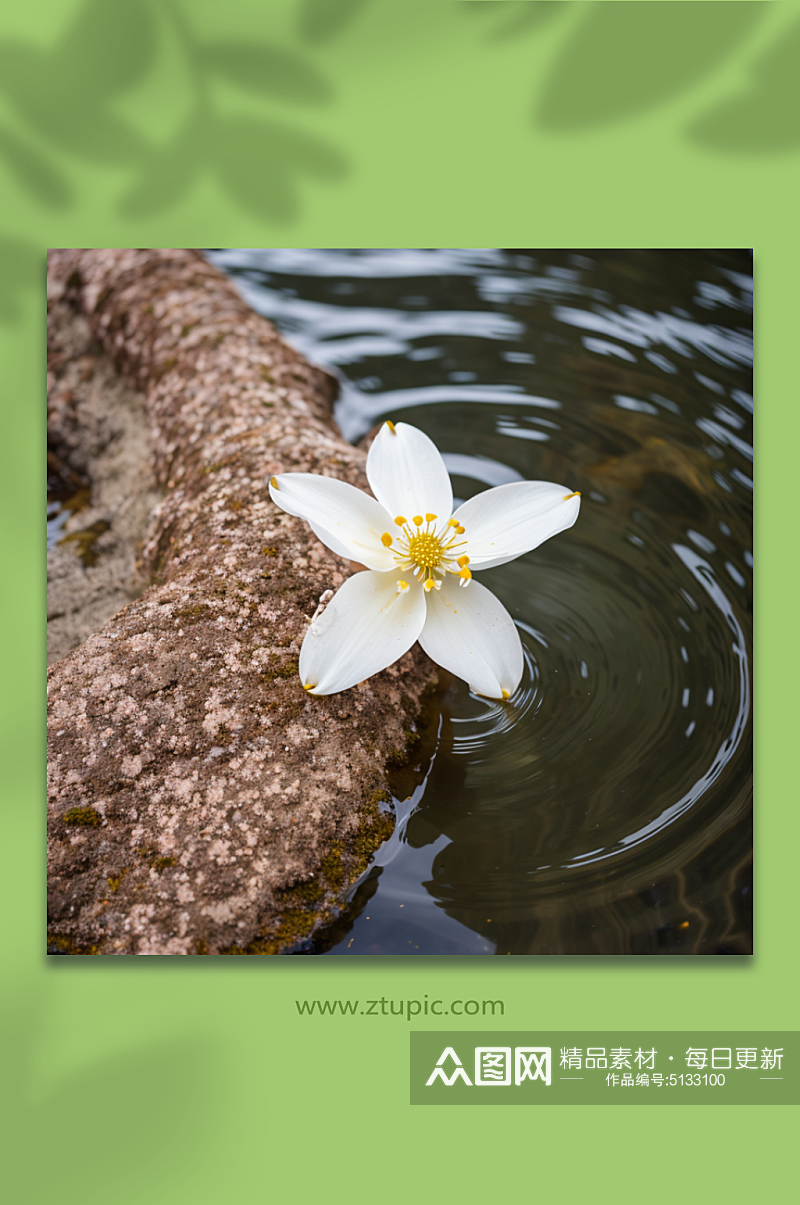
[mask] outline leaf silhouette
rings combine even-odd
[[[122,216],[135,218],[148,217],[165,210],[176,204],[186,196],[200,175],[206,158],[207,131],[205,123],[200,117],[192,116],[168,144],[150,151],[142,161],[138,175],[119,200],[118,209]]]
[[[748,35],[763,15],[767,6],[757,2],[675,3],[656,0],[646,4],[603,3],[587,6],[585,17],[567,40],[549,74],[539,100],[537,119],[540,126],[557,131],[581,130],[615,121],[651,108],[684,91],[715,69]]]
[[[547,24],[563,10],[565,4],[560,0],[531,0],[526,4],[511,3],[477,0],[477,2],[461,3],[460,7],[464,12],[485,14],[490,12],[497,16],[499,11],[510,18],[494,24],[486,35],[486,42],[504,41],[528,30],[537,29]]]
[[[305,103],[319,103],[331,100],[332,88],[324,77],[300,58],[282,49],[270,46],[255,46],[245,43],[232,41],[218,43],[204,47],[200,59],[226,79],[245,90],[287,101]]]
[[[220,118],[215,129],[213,155],[219,181],[232,198],[246,210],[259,218],[268,217],[280,222],[290,221],[298,212],[299,200],[296,178],[302,173],[328,178],[342,175],[346,165],[339,153],[317,138],[292,128],[244,116]]]
[[[324,43],[334,38],[346,28],[357,16],[360,11],[369,4],[371,0],[301,0],[298,18],[298,32],[303,41],[310,43]]]
[[[110,3],[106,0],[86,0],[52,53],[52,68],[70,84],[71,88],[85,95],[106,95],[121,92],[140,81],[153,63],[156,44],[155,27],[151,10],[142,0],[127,0],[123,3]]]
[[[12,1034],[4,1079],[9,1099],[15,1102],[4,1119],[5,1154],[4,1179],[24,1187],[23,1195],[31,1200],[47,1200],[54,1168],[64,1171],[67,1197],[73,1198],[68,1181],[79,1160],[89,1158],[93,1174],[81,1178],[80,1195],[85,1205],[106,1205],[110,1197],[122,1202],[139,1201],[153,1193],[153,1185],[209,1136],[208,1105],[221,1088],[218,1073],[199,1038],[151,1039],[135,1050],[112,1051],[101,1058],[91,1059],[42,1092],[33,1071],[46,1030],[41,995],[29,991],[27,996],[3,1002],[0,1012],[5,1034]],[[130,1160],[132,1134],[148,1157]],[[43,1139],[46,1145],[46,1157],[34,1157]]]
[[[3,267],[0,277],[0,321],[9,325],[18,321],[22,314],[20,294],[36,282],[38,273],[43,269],[44,256],[34,245],[23,239],[0,235],[0,261]]]
[[[760,154],[782,152],[800,147],[800,109],[797,83],[800,60],[800,22],[797,22],[759,58],[753,69],[754,83],[745,91],[722,102],[700,116],[689,128],[689,136],[703,146],[724,151]]]
[[[105,105],[101,97],[67,85],[49,54],[42,53],[30,46],[6,41],[0,44],[0,88],[21,118],[59,148],[89,161],[115,164],[128,162],[138,157],[144,149],[143,140],[129,124],[112,113]]]
[[[69,204],[72,194],[70,186],[63,174],[39,154],[29,143],[25,143],[8,130],[0,128],[0,154],[5,160],[6,165],[25,189],[39,200],[53,208],[63,208]]]

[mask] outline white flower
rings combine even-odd
[[[281,474],[270,479],[270,496],[283,511],[306,520],[318,538],[334,552],[368,567],[347,580],[308,630],[301,649],[298,669],[305,689],[316,696],[341,692],[392,664],[418,641],[435,662],[467,681],[474,693],[491,698],[508,699],[519,686],[523,665],[522,646],[510,614],[489,590],[472,579],[472,572],[507,563],[576,523],[580,494],[548,482],[515,482],[480,493],[452,512],[453,496],[447,469],[435,445],[422,431],[406,423],[384,423],[368,454],[366,472],[374,498],[338,479],[303,473]]]

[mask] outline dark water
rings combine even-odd
[[[460,500],[492,485],[523,478],[554,480],[584,494],[577,526],[519,560],[480,575],[515,616],[527,664],[520,691],[507,706],[486,702],[452,679],[438,700],[412,765],[395,777],[398,829],[351,895],[350,907],[307,953],[378,954],[743,954],[751,952],[752,275],[750,255],[744,252],[216,251],[210,258],[233,275],[247,300],[311,358],[337,371],[344,382],[335,417],[354,443],[383,418],[402,419],[425,429],[442,450]]]

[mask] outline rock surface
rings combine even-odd
[[[152,464],[150,424],[143,397],[116,369],[92,335],[87,319],[70,304],[63,283],[51,280],[48,301],[48,474],[61,486],[66,522],[59,524],[47,556],[47,660],[50,665],[80,644],[150,584],[142,575],[141,554],[152,514],[163,496],[156,486]]]
[[[126,533],[101,532],[133,549],[137,525],[162,491],[140,559],[125,587],[129,598],[142,574],[153,584],[48,671],[48,771],[49,947],[52,952],[114,954],[265,954],[286,951],[328,919],[394,823],[382,808],[388,764],[405,756],[424,694],[436,681],[436,669],[416,647],[393,667],[341,695],[319,700],[303,692],[296,661],[308,622],[324,592],[339,587],[351,569],[316,540],[306,524],[277,510],[268,498],[268,477],[281,471],[309,471],[338,477],[365,488],[365,453],[342,440],[331,418],[334,383],[281,340],[272,326],[245,306],[231,284],[195,251],[56,251],[49,254],[49,288],[53,301],[53,361],[54,412],[71,362],[59,340],[57,307],[68,306],[86,317],[85,337],[97,340],[121,374],[131,410],[146,414],[152,429],[152,467],[140,472],[139,516]],[[80,529],[113,506],[93,480],[92,511],[71,521]],[[91,375],[101,395],[111,367],[98,363]]]

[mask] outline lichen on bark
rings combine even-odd
[[[303,691],[296,672],[300,644],[321,595],[339,586],[351,569],[319,543],[304,523],[281,512],[268,499],[269,476],[288,471],[322,472],[365,488],[365,453],[343,441],[332,419],[333,381],[283,342],[273,327],[244,304],[229,281],[193,251],[56,251],[48,257],[53,294],[80,311],[117,372],[141,395],[152,430],[152,471],[163,498],[154,515],[138,567],[151,585],[48,671],[48,865],[50,945],[54,952],[105,954],[280,953],[332,916],[392,824],[375,803],[385,789],[387,761],[405,748],[423,697],[437,672],[418,647],[380,675],[336,697],[315,699]]]

